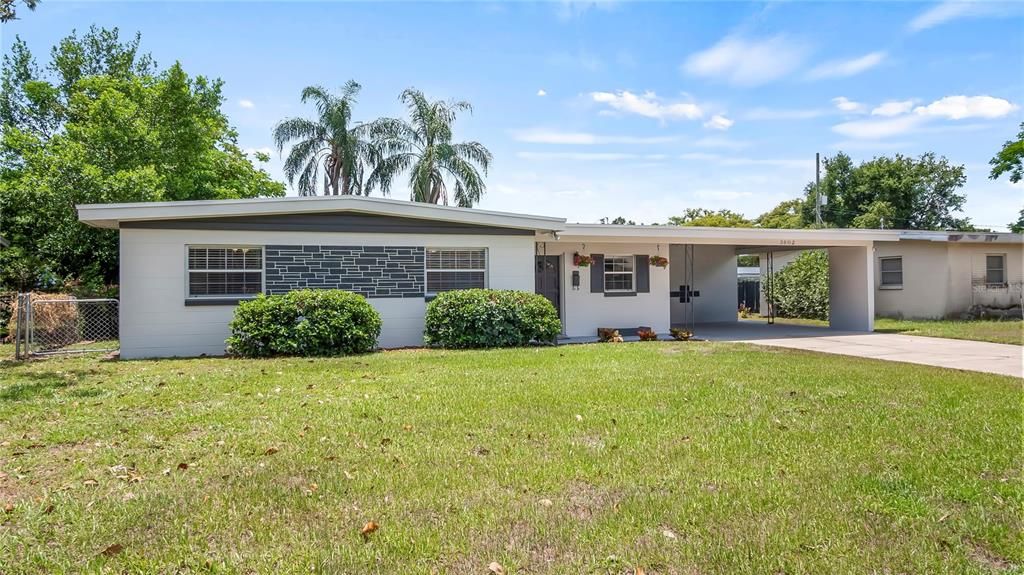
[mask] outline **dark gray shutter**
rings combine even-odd
[[[591,254],[592,263],[591,264],[590,289],[591,293],[604,293],[604,258],[603,254]]]
[[[650,293],[650,278],[649,274],[650,268],[650,259],[648,255],[635,255],[635,265],[636,293]]]

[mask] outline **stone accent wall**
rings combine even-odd
[[[279,294],[304,288],[341,289],[361,294],[368,298],[425,297],[425,248],[413,246],[332,246],[310,245],[267,245],[265,249],[265,288],[267,294]]]

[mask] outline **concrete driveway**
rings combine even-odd
[[[710,340],[739,342],[886,360],[1013,376],[1024,377],[1024,347],[1006,344],[893,334],[836,331],[828,328],[785,324],[768,325],[759,321],[740,321],[727,324],[700,324],[695,329],[696,337]]]

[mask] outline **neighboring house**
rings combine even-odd
[[[1002,233],[925,231],[897,231],[898,240],[874,242],[875,310],[877,316],[929,319],[959,316],[977,306],[1004,309],[1020,306],[1024,281],[1024,237],[1020,234]],[[773,253],[775,271],[781,270],[798,255],[800,251],[778,251]],[[761,274],[767,273],[767,254],[762,254]],[[761,309],[766,310],[762,293]]]
[[[646,325],[663,334],[673,325],[737,321],[737,253],[759,253],[771,248],[825,248],[830,252],[830,325],[845,330],[872,331],[875,312],[875,244],[900,241],[900,233],[886,230],[795,230],[570,224],[563,219],[354,196],[279,198],[77,206],[80,220],[95,227],[120,229],[120,303],[121,355],[126,358],[222,354],[236,303],[261,293],[277,294],[300,288],[340,288],[363,294],[382,316],[383,327],[379,343],[382,347],[421,345],[426,302],[444,290],[479,287],[535,291],[548,297],[558,310],[566,337],[593,337],[599,327],[630,329]],[[594,263],[588,267],[575,265],[575,254],[590,256]],[[651,255],[668,258],[667,268],[651,265]]]

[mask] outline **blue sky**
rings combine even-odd
[[[364,120],[404,114],[397,97],[402,88],[414,85],[431,97],[472,101],[476,111],[459,119],[457,138],[481,140],[496,155],[481,208],[562,216],[578,222],[620,216],[646,223],[661,222],[689,207],[727,208],[753,217],[796,195],[814,175],[814,154],[845,151],[858,160],[885,154],[935,152],[967,167],[967,214],[979,225],[1003,229],[1024,202],[1024,187],[987,179],[988,161],[1024,118],[1024,15],[1019,3],[878,3],[671,3],[595,2],[481,3],[66,2],[43,0],[38,9],[1,28],[4,51],[18,33],[42,60],[57,39],[93,24],[142,33],[144,47],[164,67],[179,59],[187,72],[223,78],[226,110],[245,148],[270,150],[272,126],[282,118],[312,113],[298,102],[301,88],[312,83],[334,88],[353,78],[363,85],[355,118]],[[283,181],[276,150],[268,170]]]

